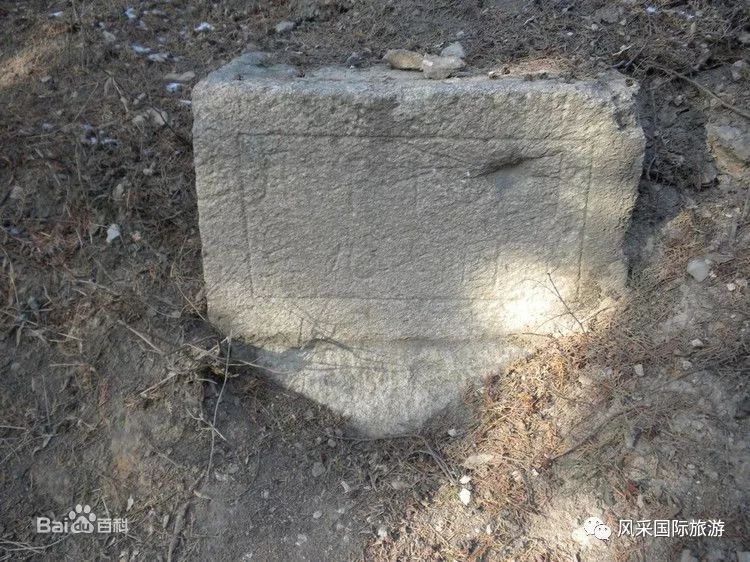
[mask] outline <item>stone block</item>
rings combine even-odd
[[[301,76],[291,67],[267,64],[261,54],[251,52],[201,80],[193,92],[195,169],[206,291],[211,322],[258,348],[257,360],[275,380],[340,412],[366,434],[385,435],[413,431],[458,401],[467,382],[477,381],[530,348],[518,338],[525,333],[553,333],[577,326],[569,311],[584,318],[606,294],[624,289],[627,271],[622,249],[640,173],[645,140],[634,116],[634,87],[617,74],[586,82],[494,80],[485,77],[426,80],[419,74],[380,69],[323,69]]]

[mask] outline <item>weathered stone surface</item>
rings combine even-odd
[[[383,58],[393,69],[408,70],[420,70],[422,65],[423,56],[416,52],[402,49],[394,49],[387,51]]]
[[[453,56],[443,56],[425,55],[422,61],[421,68],[426,78],[434,79],[446,79],[465,66],[464,61],[460,58]]]
[[[463,60],[466,56],[465,50],[460,42],[456,41],[448,45],[441,51],[440,55],[443,57],[455,57]]]
[[[292,67],[263,65],[259,54],[242,57],[201,81],[193,92],[196,179],[209,316],[215,325],[260,347],[259,361],[274,379],[350,417],[358,428],[375,435],[409,432],[459,399],[465,382],[479,379],[525,350],[509,339],[522,332],[548,333],[575,325],[567,310],[576,310],[580,319],[604,294],[624,288],[626,271],[621,248],[641,167],[643,136],[632,115],[634,88],[615,75],[599,81],[571,83],[478,77],[437,82],[397,71],[325,69],[298,78]]]

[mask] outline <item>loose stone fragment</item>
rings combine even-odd
[[[384,59],[392,68],[402,70],[421,70],[423,57],[418,53],[412,51],[401,49],[394,49],[386,52]]]

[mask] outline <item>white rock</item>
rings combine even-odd
[[[697,338],[692,340],[691,339],[690,345],[694,348],[700,348],[704,347],[704,342]]]
[[[314,477],[318,477],[325,473],[325,469],[324,465],[320,462],[315,462],[312,469],[312,474]]]
[[[157,110],[153,108],[148,108],[134,117],[132,121],[136,126],[142,126],[150,122],[150,123],[158,128],[162,127],[169,123],[169,114],[163,110]]]
[[[466,488],[462,488],[460,492],[459,493],[459,498],[461,502],[465,505],[469,504],[471,500],[471,491]]]
[[[633,366],[633,368],[635,375],[639,377],[643,377],[645,374],[645,372],[642,364],[637,364]]]
[[[165,87],[166,91],[170,93],[174,93],[180,90],[182,86],[183,85],[177,82],[169,82]]]
[[[463,47],[460,42],[457,41],[450,44],[443,49],[440,54],[443,57],[456,57],[462,59],[464,59],[466,55]]]
[[[471,482],[472,478],[468,475],[465,475],[460,478],[459,483],[465,485]]]
[[[278,23],[277,23],[274,29],[277,34],[283,34],[292,31],[296,27],[296,23],[292,21],[288,20],[284,20]]]
[[[726,285],[728,291],[732,292],[736,290],[737,289],[737,285],[734,283],[731,282]]]
[[[103,32],[102,30],[102,35],[105,42],[106,43],[114,43],[116,40],[116,36],[112,33],[108,31],[104,30]]]
[[[313,519],[320,519],[322,516],[322,511],[318,510],[312,514]]]
[[[384,539],[387,538],[388,534],[387,528],[383,525],[382,525],[378,527],[377,534],[380,539]]]
[[[25,191],[20,185],[16,184],[11,190],[9,197],[13,200],[18,200],[23,198],[24,197]]]
[[[196,76],[195,72],[191,71],[187,71],[182,73],[169,73],[164,76],[164,80],[172,82],[188,82],[193,80]]]
[[[739,81],[744,79],[750,77],[750,68],[747,63],[743,60],[738,60],[730,66],[730,71],[733,81]]]
[[[448,78],[458,70],[465,66],[464,61],[458,57],[450,56],[446,57],[429,55],[425,55],[422,61],[421,68],[426,77],[430,79],[434,79],[438,80]]]
[[[700,282],[704,281],[708,276],[710,272],[710,261],[703,258],[692,258],[687,265],[687,273],[697,281]]]
[[[207,22],[202,22],[193,29],[197,32],[208,32],[213,30],[214,26],[211,24]]]
[[[160,53],[155,53],[149,54],[147,58],[153,62],[166,62],[169,57],[169,53],[163,52],[158,52]]]
[[[152,48],[141,46],[143,45],[135,44],[135,43],[131,45],[132,50],[137,54],[145,54],[150,52]]]
[[[125,10],[124,14],[129,20],[133,20],[137,18],[137,13],[135,9],[131,7],[129,7]]]
[[[113,243],[112,242],[121,236],[121,232],[119,226],[113,223],[107,228],[107,235],[106,240],[107,244]]]

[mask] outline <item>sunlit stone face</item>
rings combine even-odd
[[[406,72],[323,70],[301,79],[285,67],[256,66],[257,55],[238,60],[204,80],[194,92],[196,174],[209,315],[217,325],[261,347],[259,360],[276,373],[275,378],[351,417],[357,426],[375,435],[413,429],[456,398],[463,384],[523,351],[507,343],[507,336],[524,331],[549,332],[570,325],[569,310],[594,303],[603,292],[620,289],[625,281],[621,246],[639,175],[643,138],[631,115],[631,89],[614,77],[607,83],[492,81],[483,78],[434,82]]]

